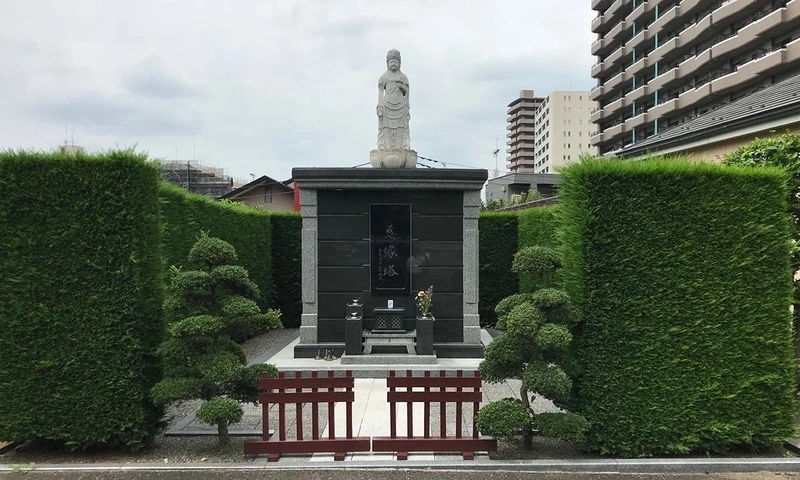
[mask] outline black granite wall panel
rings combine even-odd
[[[434,324],[434,342],[463,342],[463,244],[463,193],[444,191],[322,191],[318,192],[318,342],[344,342],[344,320],[347,302],[359,297],[364,305],[365,327],[369,328],[373,308],[386,306],[389,299],[393,300],[395,307],[405,307],[406,328],[413,329],[416,313],[415,294],[433,284],[435,293],[432,311],[437,320]],[[410,295],[370,295],[370,204],[411,204],[412,218],[412,282]]]

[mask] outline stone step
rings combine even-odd
[[[437,355],[419,355],[397,354],[370,354],[368,355],[343,355],[340,360],[342,365],[429,365],[438,363]]]

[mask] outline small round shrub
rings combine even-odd
[[[533,422],[533,418],[532,411],[521,402],[521,400],[513,398],[506,398],[499,401],[489,403],[479,410],[476,422],[479,430],[482,434],[500,438],[509,438],[521,436],[532,428]]]
[[[537,343],[543,350],[550,350],[563,351],[568,347],[572,340],[572,335],[567,328],[561,325],[553,324],[548,323],[542,326],[536,337]]]
[[[203,234],[191,249],[188,258],[190,262],[201,267],[212,268],[219,265],[229,265],[237,263],[238,259],[235,249],[231,244],[223,240]]]
[[[525,386],[530,392],[534,392],[551,400],[558,406],[566,405],[569,400],[572,385],[572,381],[561,368],[553,364],[547,364],[543,362],[537,362],[528,366],[522,379]]]
[[[497,383],[505,380],[508,378],[520,378],[525,367],[524,356],[520,354],[520,347],[511,335],[503,334],[492,341],[485,349],[485,360],[480,363],[479,370],[482,379],[490,383]]]
[[[522,249],[517,252],[512,263],[512,271],[516,273],[541,275],[553,272],[562,266],[562,264],[557,251],[551,248],[540,246],[530,246]]]
[[[509,334],[532,338],[535,337],[541,325],[545,321],[544,316],[540,310],[530,303],[522,303],[512,309],[505,320],[505,326]]]
[[[196,415],[199,420],[205,423],[213,425],[218,425],[221,421],[228,425],[240,421],[243,415],[243,410],[240,404],[235,400],[228,398],[217,397],[203,403],[197,411]]]
[[[560,439],[566,441],[580,441],[584,438],[584,434],[589,427],[589,423],[583,416],[571,413],[541,413],[536,416],[535,423],[536,429],[543,435],[547,437]]]

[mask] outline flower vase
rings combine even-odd
[[[417,346],[416,350],[418,355],[433,355],[433,325],[434,321],[431,313],[423,314],[418,312],[416,323],[416,337]]]

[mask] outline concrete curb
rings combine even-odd
[[[263,463],[204,464],[200,463],[178,464],[46,464],[29,467],[22,465],[0,465],[0,472],[24,471],[59,472],[135,471],[210,471],[293,470],[369,470],[388,470],[492,471],[559,472],[590,473],[629,473],[648,474],[671,473],[732,473],[765,471],[788,472],[800,472],[800,458],[703,459],[690,459],[558,460],[493,461],[489,463],[475,463],[467,461],[451,462],[430,462],[398,461],[378,463],[374,461],[346,462],[319,462],[299,464]]]

